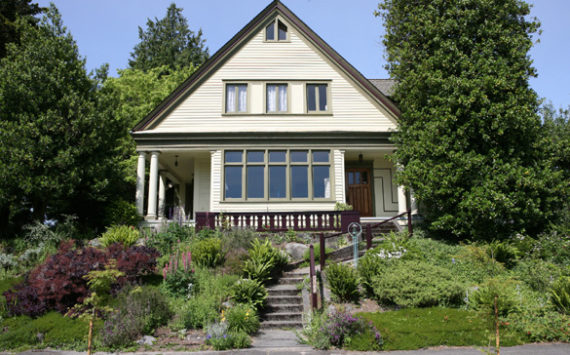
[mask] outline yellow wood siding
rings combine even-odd
[[[273,131],[287,132],[342,131],[371,131],[386,132],[396,128],[393,116],[361,90],[311,44],[295,32],[290,25],[290,42],[270,43],[263,41],[263,29],[245,44],[214,73],[175,108],[151,131],[160,132],[250,132]],[[248,89],[249,110],[252,115],[223,115],[224,80],[262,80],[250,82]],[[332,107],[332,115],[305,115],[305,81],[324,80],[329,83],[331,95],[329,102]],[[289,91],[288,96],[290,115],[264,115],[264,81],[279,80],[289,81]]]

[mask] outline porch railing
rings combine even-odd
[[[196,231],[206,227],[213,229],[220,228],[224,229],[233,228],[252,228],[258,231],[262,231],[275,232],[291,230],[300,231],[334,231],[347,232],[348,225],[353,222],[360,222],[360,216],[358,211],[311,211],[307,212],[232,212],[228,213],[222,212],[196,212]]]

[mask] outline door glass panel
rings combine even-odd
[[[329,151],[324,150],[326,151],[312,151],[312,154],[313,162],[329,162]]]
[[[286,198],[286,166],[269,166],[269,198]]]
[[[368,182],[368,175],[366,171],[363,171],[362,174],[362,182],[363,184],[367,184]]]
[[[307,162],[307,151],[292,151],[290,152],[291,158],[291,162]]]
[[[225,198],[242,198],[242,166],[225,166]]]
[[[348,175],[348,184],[350,185],[354,184],[354,174],[351,172],[349,172]]]
[[[291,166],[291,179],[292,181],[291,186],[291,196],[294,198],[308,198],[308,166]]]
[[[360,173],[361,172],[357,171],[355,173],[355,184],[360,184],[361,178]]]
[[[313,193],[315,198],[330,198],[330,179],[329,174],[330,170],[328,165],[326,166],[313,166]]]
[[[242,151],[226,151],[225,154],[225,162],[228,163],[238,163],[242,162]]]
[[[247,198],[264,198],[264,166],[247,166]]]
[[[286,160],[286,151],[269,151],[269,162],[273,163],[274,162],[285,162]]]
[[[247,151],[247,162],[264,162],[264,151]]]

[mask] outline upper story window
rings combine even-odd
[[[306,92],[307,112],[311,113],[318,112],[329,112],[328,84],[306,84]]]
[[[225,111],[227,113],[247,113],[247,84],[240,83],[238,84],[230,84],[229,82],[226,86]]]
[[[265,37],[266,41],[288,41],[288,31],[287,26],[280,21],[276,19],[266,26],[265,31]]]
[[[266,84],[266,113],[283,113],[288,111],[288,97],[287,99],[288,91],[288,84]]]

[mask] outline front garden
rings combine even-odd
[[[333,347],[357,350],[393,350],[416,349],[434,346],[495,346],[497,326],[501,346],[509,346],[532,342],[568,341],[570,337],[570,242],[567,237],[555,233],[542,235],[537,239],[519,235],[505,242],[471,243],[453,245],[423,237],[421,229],[411,239],[405,234],[391,234],[382,243],[359,259],[357,269],[351,264],[329,264],[324,273],[325,285],[331,290],[332,300],[323,309],[308,315],[304,329],[299,334],[300,340],[323,350]],[[371,299],[379,306],[377,311],[361,311],[360,304],[369,304]]]
[[[264,306],[267,293],[265,286],[278,276],[288,263],[288,256],[252,231],[216,231],[206,230],[196,233],[193,228],[171,224],[165,231],[157,233],[126,226],[111,227],[99,239],[91,241],[73,240],[64,233],[39,226],[26,236],[25,242],[2,243],[2,272],[0,286],[2,292],[0,350],[18,350],[44,348],[86,350],[88,345],[89,323],[93,320],[92,339],[93,348],[99,351],[168,349],[173,350],[223,349],[243,348],[251,345],[251,335],[256,333],[260,326],[260,313]]]

